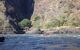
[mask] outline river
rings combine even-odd
[[[34,34],[32,35],[25,35],[11,36],[6,36],[5,42],[0,43],[0,50],[80,50],[80,39],[79,35],[58,35],[60,34],[56,35],[51,36],[53,35],[40,35]]]

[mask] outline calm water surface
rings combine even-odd
[[[51,36],[45,37],[47,36],[32,35],[28,35],[24,36],[12,36],[14,37],[10,36],[7,36],[4,43],[0,43],[0,50],[80,50],[80,37],[74,36],[63,36],[59,35],[55,36]]]

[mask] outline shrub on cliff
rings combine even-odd
[[[72,16],[71,15],[68,19],[67,24],[68,26],[72,26],[79,27],[80,25],[80,19],[76,17]]]
[[[40,20],[40,17],[38,16],[37,15],[34,19],[34,21],[36,21]]]
[[[27,19],[23,19],[20,23],[19,21],[19,25],[23,28],[32,26],[31,25],[31,21]]]
[[[45,26],[47,29],[55,27],[58,27],[59,25],[59,21],[55,19],[54,20],[49,22],[46,24],[45,25]]]
[[[60,18],[59,16],[57,20],[59,21],[59,26],[63,26],[66,25],[67,19],[68,18],[64,16],[60,16]]]
[[[46,27],[49,28],[57,27],[64,26],[64,23],[66,26],[65,22],[66,24],[67,18],[65,16],[61,16],[57,18],[52,20],[46,24]]]
[[[33,27],[38,28],[42,27],[40,25],[40,18],[41,20],[40,16],[37,16],[33,18],[33,24],[32,22]]]
[[[60,16],[51,20],[47,20],[44,22],[41,17],[38,16],[34,17],[32,23],[33,21],[33,27],[37,28],[46,29],[44,28],[49,29],[56,27],[66,26],[70,26],[73,27],[71,26],[80,27],[80,19],[78,17],[74,16],[75,17],[71,16]]]
[[[58,18],[59,24],[59,26],[72,26],[79,27],[80,25],[80,19],[78,17],[74,16],[64,17],[66,16],[61,16]]]

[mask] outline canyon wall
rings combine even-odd
[[[32,21],[33,21],[33,25],[39,25],[40,27],[45,27],[47,24],[49,25],[50,23],[55,23],[55,22],[58,23],[55,21],[54,20],[58,19],[58,20],[63,20],[64,17],[67,20],[67,22],[69,22],[69,24],[72,24],[72,22],[68,20],[71,20],[71,18],[74,18],[75,23],[78,23],[80,25],[79,21],[80,21],[80,0],[35,0],[35,8],[34,8],[34,13],[33,13]],[[35,22],[34,19],[36,16],[40,17],[40,21],[38,22],[38,24],[35,24]],[[76,20],[79,20],[76,22]],[[60,19],[61,17],[62,19]],[[67,23],[66,25],[68,25]],[[53,21],[53,22],[52,21]],[[71,23],[70,22],[71,22]],[[48,24],[49,23],[49,24]],[[58,25],[58,24],[57,24]],[[65,25],[65,24],[64,25]]]
[[[54,27],[54,25],[54,24],[51,23],[58,23],[56,24],[55,25],[59,25],[58,24],[59,20],[63,22],[64,21],[65,21],[64,24],[64,25],[69,26],[67,25],[72,25],[73,23],[72,19],[73,21],[74,19],[75,26],[77,22],[79,26],[80,25],[79,21],[80,23],[80,16],[79,18],[80,14],[80,0],[0,0],[0,15],[3,16],[5,17],[3,18],[9,17],[13,19],[14,20],[15,19],[19,22],[24,19],[27,18],[27,19],[31,19],[33,27],[45,28],[50,26],[53,27]],[[38,20],[35,20],[36,17],[38,17]],[[65,17],[65,20],[64,19]],[[67,23],[69,24],[66,24]]]
[[[65,16],[69,16],[74,13],[74,14],[78,14],[80,10],[80,0],[35,0],[35,7],[34,11],[35,9],[34,13],[35,15],[40,16],[53,17],[63,16],[61,15]]]

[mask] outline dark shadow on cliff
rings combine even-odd
[[[9,22],[17,32],[18,33],[22,33],[20,34],[24,33],[23,29],[18,25],[18,22],[22,21],[24,19],[29,19],[29,21],[33,13],[34,9],[34,0],[5,0],[6,13],[5,11],[6,16],[9,21]]]

